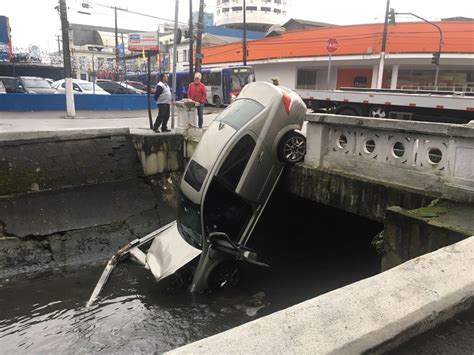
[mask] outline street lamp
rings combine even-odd
[[[434,23],[423,18],[413,13],[407,12],[399,12],[401,13],[396,12],[395,15],[410,15],[419,19],[435,27],[436,27],[439,32],[439,45],[438,50],[437,52],[433,54],[432,63],[437,65],[436,66],[436,71],[434,85],[436,89],[438,85],[439,69],[439,62],[441,54],[442,47],[443,41],[443,36],[442,31],[440,27]]]

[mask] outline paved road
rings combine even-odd
[[[99,128],[128,127],[132,130],[139,129],[149,129],[149,123],[148,112],[145,110],[132,110],[128,111],[77,111],[75,119],[68,119],[64,118],[65,113],[61,111],[21,112],[0,112],[0,132],[9,131],[35,131],[65,129],[78,128]],[[221,110],[211,107],[205,107],[204,126],[208,126]],[[157,113],[155,108],[152,113],[153,121]]]

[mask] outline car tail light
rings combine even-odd
[[[287,113],[288,114],[290,113],[291,105],[292,101],[290,95],[287,93],[283,93],[282,100],[284,106]]]

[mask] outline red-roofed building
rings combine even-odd
[[[248,46],[247,64],[253,66],[258,80],[270,81],[271,77],[277,76],[280,80],[280,84],[291,88],[326,89],[329,54],[326,49],[326,42],[330,37],[338,40],[338,49],[332,56],[332,67],[329,88],[337,88],[346,86],[375,87],[378,69],[383,29],[383,24],[367,24],[365,25],[334,26],[315,28],[286,32],[280,35],[247,42]],[[389,24],[387,43],[383,87],[391,88],[428,87],[434,84],[436,66],[431,63],[433,53],[438,51],[439,41],[439,31],[433,26],[423,22]],[[439,87],[471,87],[474,91],[474,22],[466,21],[444,21],[435,23],[443,30],[443,44],[440,65]],[[242,43],[232,43],[203,49],[204,64],[211,66],[242,64]]]

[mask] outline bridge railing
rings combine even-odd
[[[393,184],[424,191],[433,195],[458,200],[474,202],[474,125],[458,125],[438,123],[334,115],[308,114],[307,138],[308,146],[305,164],[319,168],[354,175],[384,183]]]

